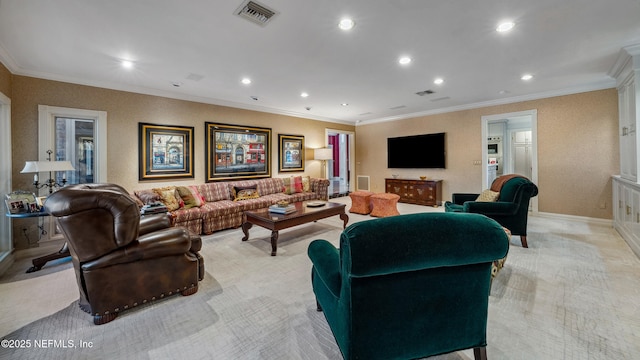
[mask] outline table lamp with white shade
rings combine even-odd
[[[55,187],[63,187],[66,183],[66,171],[71,171],[75,170],[70,161],[51,161],[51,155],[54,151],[48,150],[47,152],[48,156],[47,161],[26,161],[25,165],[21,172],[22,173],[34,173],[34,178],[33,185],[38,189],[47,186],[50,195]],[[45,182],[41,184],[39,182],[39,172],[49,172],[49,179]],[[58,171],[64,171],[61,183],[59,183],[55,180],[53,172],[54,173]]]

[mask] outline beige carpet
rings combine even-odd
[[[269,231],[253,226],[249,242],[241,242],[241,229],[226,230],[204,238],[203,254],[207,273],[196,294],[188,297],[176,296],[123,313],[113,322],[100,326],[93,325],[91,316],[78,309],[74,272],[69,261],[54,262],[36,273],[24,274],[32,254],[19,260],[0,280],[0,338],[31,342],[31,348],[15,349],[0,346],[0,359],[337,359],[341,356],[322,313],[316,312],[310,281],[310,263],[306,254],[307,244],[314,239],[322,238],[337,244],[342,227],[338,216],[282,231],[279,239],[278,256],[270,257]],[[640,352],[640,262],[616,232],[608,225],[535,216],[530,218],[529,249],[522,249],[517,235],[513,238],[506,265],[494,282],[490,299],[487,352],[490,359],[639,359]],[[440,360],[460,360],[474,358],[469,350],[434,358]],[[443,210],[399,203],[401,213]],[[350,223],[370,219],[365,216],[350,214]],[[50,348],[35,347],[36,341],[53,340],[45,342]],[[349,204],[348,197],[331,200]]]

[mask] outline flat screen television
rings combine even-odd
[[[434,134],[427,134],[390,138],[387,139],[388,168],[445,168],[445,133],[436,133]]]

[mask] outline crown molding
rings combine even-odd
[[[355,124],[361,126],[377,123],[401,120],[426,116],[480,108],[522,102],[554,97],[607,89],[616,87],[616,81],[613,79],[576,87],[575,87],[539,93],[481,102],[465,104],[451,107],[435,109],[426,111],[396,116],[364,121]]]

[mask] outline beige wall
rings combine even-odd
[[[384,191],[384,178],[398,173],[401,177],[416,178],[421,175],[443,179],[443,197],[448,200],[453,192],[482,192],[482,169],[480,165],[473,165],[473,161],[482,159],[481,116],[537,109],[539,211],[544,212],[608,219],[612,218],[611,202],[612,196],[610,176],[619,172],[619,155],[617,90],[613,89],[603,90],[525,102],[433,115],[398,121],[357,126],[356,131],[357,175],[370,175],[373,191]],[[385,144],[388,137],[437,132],[447,132],[447,169],[386,169],[386,146],[372,146],[376,144]]]
[[[11,97],[11,78],[12,78],[11,74],[7,68],[1,63],[0,64],[0,92],[4,94],[5,96],[10,97]]]
[[[14,75],[12,79],[12,98],[13,188],[18,189],[32,189],[32,174],[20,174],[25,161],[38,159],[38,105],[45,105],[103,111],[107,111],[107,141],[108,147],[107,170],[107,181],[119,184],[130,190],[149,188],[159,185],[204,183],[204,122],[210,122],[272,128],[272,177],[284,177],[301,173],[278,173],[278,154],[277,133],[305,135],[306,159],[304,174],[319,177],[321,173],[320,162],[313,160],[313,149],[325,146],[325,128],[355,132],[354,126],[265,113],[139,94]],[[138,181],[138,122],[194,126],[194,162],[195,178],[186,180],[170,180],[162,182]],[[23,236],[13,235],[16,248],[25,247]],[[22,234],[23,223],[14,222],[14,234]],[[37,238],[37,232],[29,225],[30,238]]]
[[[14,147],[13,162],[14,187],[28,188],[32,177],[19,173],[26,160],[38,159],[38,152],[36,140],[38,135],[38,105],[44,105],[106,111],[107,115],[108,149],[107,178],[109,182],[117,183],[130,190],[174,183],[190,184],[204,182],[204,122],[215,122],[272,128],[272,176],[279,177],[288,176],[292,173],[278,173],[278,160],[277,133],[305,135],[306,158],[305,173],[312,176],[320,176],[320,163],[313,160],[313,148],[324,147],[325,141],[324,137],[326,128],[354,131],[354,126],[324,122],[213,105],[119,91],[19,76],[14,76],[13,85],[13,114],[12,118]],[[172,180],[161,182],[138,181],[138,122],[190,126],[194,126],[194,162],[195,178],[187,180]]]

